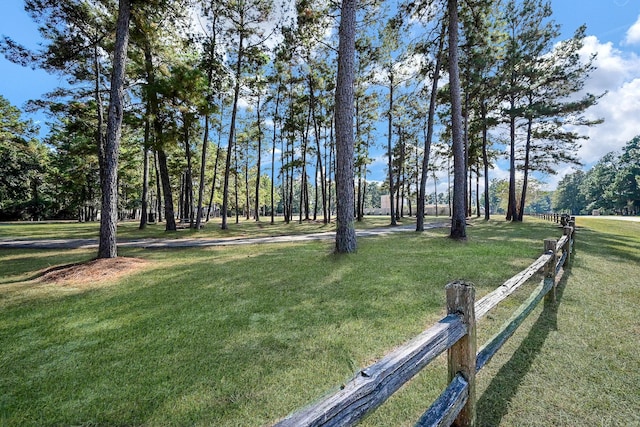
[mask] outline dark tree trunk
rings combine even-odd
[[[145,120],[145,140],[143,150],[143,176],[141,208],[141,216],[139,226],[141,230],[145,228],[148,220],[148,205],[149,173],[149,151],[148,147],[149,125],[148,120]]]
[[[201,157],[201,163],[199,179],[198,200],[197,202],[195,227],[198,231],[201,227],[203,214],[202,210],[204,201],[203,202],[204,194],[206,165],[207,153],[209,142],[209,123],[210,119],[208,110],[204,113],[204,130]],[[212,60],[215,55],[215,50],[217,45],[216,40],[216,27],[218,17],[214,13],[213,20],[213,25],[212,38],[209,47],[209,60]],[[213,67],[209,66],[207,70],[207,86],[209,90],[211,89],[213,80]],[[210,96],[207,96],[207,110],[211,105],[213,100]],[[211,201],[207,210],[207,220],[208,220]]]
[[[484,101],[482,101],[481,106],[481,112],[483,125],[482,142],[482,150],[484,173],[484,185],[485,189],[484,198],[484,205],[485,211],[484,218],[487,222],[490,218],[490,210],[489,187],[489,174],[488,143],[488,139],[487,135],[488,131],[487,126],[487,109],[486,105]]]
[[[316,112],[317,105],[312,84],[310,83],[312,113],[314,132],[316,142],[317,158],[317,172],[319,173],[322,196],[323,218],[323,223],[326,224],[328,216],[327,209],[327,197],[325,183],[325,173],[323,167],[320,140],[320,125],[318,122]],[[318,193],[317,186],[317,179],[316,181],[316,206],[317,204]],[[315,220],[315,213],[314,218]]]
[[[387,142],[388,158],[388,168],[389,190],[390,216],[391,226],[397,226],[394,199],[394,187],[393,164],[392,139],[393,129],[393,100],[394,90],[393,74],[389,74],[390,83],[388,121],[388,138]]]
[[[198,231],[201,227],[202,219],[203,215],[202,215],[205,180],[206,163],[207,155],[207,150],[209,142],[209,115],[205,113],[204,131],[202,148],[199,181],[198,198],[196,212],[196,218],[195,227]]]
[[[239,203],[238,196],[239,188],[238,169],[239,171],[238,162],[238,155],[237,144],[234,144],[233,155],[234,153],[234,194],[235,216],[235,223],[238,224],[239,222]]]
[[[512,99],[510,113],[510,165],[509,178],[508,201],[508,205],[506,219],[508,221],[517,220],[516,190],[516,178],[515,155],[515,141],[516,121],[514,109],[515,109],[515,103]]]
[[[452,148],[454,160],[454,174],[453,207],[452,219],[450,237],[456,239],[466,239],[466,202],[465,197],[466,177],[464,153],[464,144],[462,130],[462,116],[459,73],[458,62],[458,9],[457,0],[448,0],[449,18],[449,65],[450,83],[452,140]]]
[[[328,179],[328,215],[329,215],[327,223],[330,223],[332,214],[333,185],[332,176],[335,176],[335,155],[334,124],[334,120],[332,120],[330,130],[329,158],[327,163],[329,168]],[[331,173],[333,167],[333,175]]]
[[[235,139],[235,130],[237,114],[237,107],[239,99],[241,84],[241,78],[243,54],[243,32],[240,32],[239,40],[238,44],[239,48],[235,72],[236,72],[236,80],[234,88],[234,96],[230,126],[225,170],[223,193],[222,216],[221,229],[228,229],[227,219],[229,200],[229,181],[230,177],[231,161]],[[237,216],[238,207],[236,202],[236,214]]]
[[[478,165],[476,172],[476,215],[479,219],[480,215],[480,199],[479,188],[480,176],[479,171],[479,167]]]
[[[275,152],[276,148],[277,128],[277,124],[279,119],[278,114],[280,99],[280,85],[281,81],[279,79],[278,83],[275,104],[274,120],[273,137],[272,145],[271,162],[271,185],[270,189],[271,197],[271,224],[275,224],[275,203],[274,201],[275,197]]]
[[[192,166],[192,155],[190,147],[190,136],[191,116],[187,113],[183,113],[183,132],[185,151],[185,156],[187,163],[184,181],[184,200],[183,215],[181,219],[188,220],[190,229],[195,227],[195,219],[193,209],[193,189]]]
[[[524,212],[526,201],[526,195],[528,187],[528,180],[530,159],[531,147],[531,141],[532,125],[533,119],[530,117],[527,124],[527,133],[526,142],[524,163],[523,172],[523,185],[521,195],[520,204],[517,217],[516,218],[517,221],[522,222],[524,217]]]
[[[164,151],[159,149],[157,151],[160,174],[164,198],[164,211],[166,223],[165,230],[168,231],[176,231],[177,229],[175,219],[173,200],[166,155]]]
[[[100,181],[101,188],[104,188],[104,177],[105,147],[104,124],[104,116],[102,94],[101,96],[100,79],[101,69],[100,64],[99,47],[98,43],[95,43],[93,52],[94,68],[94,85],[95,83],[94,91],[95,91],[94,95],[96,103],[97,113],[96,142],[98,149],[98,157]]]
[[[258,139],[257,156],[257,165],[255,193],[255,198],[254,209],[255,221],[259,221],[260,219],[259,209],[260,205],[259,199],[260,191],[261,165],[262,157],[262,128],[260,112],[260,94],[258,94],[257,101],[257,106],[256,110],[257,114]]]
[[[212,180],[211,191],[208,205],[206,221],[208,222],[210,217],[210,213],[213,202],[215,192],[215,188],[218,171],[218,167],[221,151],[222,120],[223,119],[224,105],[221,99],[220,116],[220,120],[218,132],[218,140],[216,150],[216,157],[214,165],[214,171]]]
[[[163,209],[163,205],[162,203],[163,199],[162,194],[162,189],[160,175],[159,171],[157,151],[154,151],[154,167],[155,175],[157,200],[156,201],[157,221],[162,223],[163,218],[162,213]]]
[[[129,31],[129,26],[131,13],[129,0],[120,0],[116,32],[116,40],[114,52],[109,109],[103,164],[104,169],[103,173],[102,206],[98,258],[117,258],[117,230],[118,196],[117,186],[118,180],[118,162],[122,120],[123,116],[124,82],[125,77]]]
[[[416,231],[424,231],[424,223],[426,196],[426,186],[428,174],[428,168],[435,116],[435,108],[437,100],[437,86],[439,81],[442,53],[444,45],[444,40],[446,28],[443,21],[443,25],[440,36],[438,51],[431,88],[430,101],[427,123],[427,130],[425,140],[421,174],[417,206]]]
[[[249,179],[249,158],[248,154],[249,148],[247,143],[244,155],[244,172],[245,194],[245,204],[246,210],[245,215],[245,219],[248,220],[250,219],[250,208],[251,210],[250,202]]]
[[[336,166],[337,208],[336,253],[351,253],[356,251],[357,243],[353,217],[354,195],[353,159],[354,155],[353,117],[354,99],[354,67],[357,0],[343,0],[339,33],[338,65],[335,107],[336,139]]]
[[[211,208],[212,208],[215,191],[216,178],[217,176],[219,160],[221,149],[219,143],[216,149],[216,158],[214,164],[214,170],[211,189],[208,206],[207,211],[206,222],[208,222],[210,218]]]
[[[145,118],[143,149],[143,178],[141,208],[141,216],[139,225],[139,229],[145,229],[148,220],[149,200],[149,152],[151,132],[150,131],[150,122],[148,116],[149,111],[148,102],[147,104],[146,110],[147,114]]]

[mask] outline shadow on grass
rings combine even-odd
[[[580,241],[579,248],[584,251],[597,256],[601,256],[605,255],[618,257],[627,260],[640,263],[640,256],[636,255],[638,251],[638,239],[630,236],[611,235],[585,228],[579,232],[588,237]]]
[[[493,378],[490,384],[478,400],[477,405],[477,426],[496,426],[500,424],[501,420],[508,412],[509,404],[517,392],[520,385],[529,371],[536,358],[543,346],[550,332],[557,330],[557,311],[563,295],[567,278],[571,274],[567,270],[563,278],[557,287],[557,303],[549,303],[543,299],[544,307],[538,318],[531,328],[528,334],[514,353],[509,361],[503,365]]]

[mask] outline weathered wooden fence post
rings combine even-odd
[[[545,303],[556,303],[556,273],[557,255],[556,251],[557,241],[553,239],[544,239],[544,253],[551,252],[552,254],[551,259],[546,265],[544,269],[544,276],[545,286],[548,286],[548,283],[551,282],[551,288],[545,297]]]
[[[563,233],[566,237],[567,235],[568,240],[564,249],[567,253],[565,263],[563,264],[567,265],[570,261],[572,246],[573,232],[574,228],[572,226],[568,225],[563,228]]]
[[[570,240],[569,251],[570,253],[573,252],[573,248],[575,240],[576,228],[576,218],[575,216],[571,216],[569,222],[569,226],[572,227],[572,231]]]
[[[476,348],[475,301],[475,290],[472,284],[458,281],[446,285],[447,310],[448,314],[458,313],[463,315],[463,321],[467,326],[467,334],[453,345],[448,351],[448,370],[449,381],[450,383],[459,372],[468,383],[468,400],[452,425],[460,427],[469,427],[475,425],[476,411],[475,379],[476,373]]]

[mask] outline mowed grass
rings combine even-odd
[[[165,223],[148,223],[144,230],[140,230],[138,221],[123,221],[118,224],[118,240],[149,238],[178,239],[183,238],[238,238],[289,235],[329,232],[335,231],[335,220],[328,224],[323,224],[322,219],[299,222],[298,216],[288,223],[284,222],[282,217],[276,217],[274,224],[270,224],[270,217],[261,217],[260,221],[241,219],[235,224],[235,218],[228,218],[228,229],[221,230],[221,218],[213,218],[208,222],[203,222],[204,226],[201,230],[189,229],[187,224],[178,224],[179,229],[172,232],[165,232]],[[41,222],[0,222],[0,239],[63,239],[98,239],[100,222],[52,221]],[[386,216],[366,216],[363,221],[354,223],[357,229],[367,229],[390,226],[390,218]],[[449,222],[447,217],[427,217],[424,222]],[[415,224],[415,218],[404,218],[398,221],[398,225]]]
[[[333,256],[331,242],[162,250],[120,249],[119,255],[147,259],[146,270],[96,286],[50,285],[32,280],[42,268],[92,259],[93,251],[0,250],[0,425],[177,425],[258,426],[268,424],[338,388],[358,371],[435,322],[444,312],[444,285],[455,279],[473,281],[480,297],[532,262],[541,253],[543,239],[562,235],[551,223],[533,220],[524,224],[472,222],[467,243],[450,241],[446,229],[360,239],[358,253],[346,256]],[[640,246],[638,224],[619,225],[624,228],[605,232],[596,226],[579,230],[575,258],[553,315],[538,310],[479,376],[479,425],[632,425],[637,422],[640,366],[637,359],[638,266]],[[375,426],[412,425],[445,386],[446,367],[440,359],[362,424]],[[486,340],[533,287],[535,283],[481,323],[478,338]],[[533,340],[532,323],[539,332]]]
[[[575,251],[572,263],[558,290],[558,304],[550,309],[538,308],[521,327],[519,331],[480,375],[478,394],[478,426],[640,426],[640,357],[638,351],[640,326],[640,223],[579,217]]]

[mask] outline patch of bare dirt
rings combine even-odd
[[[102,284],[107,281],[112,282],[127,275],[140,271],[149,265],[149,261],[137,258],[117,257],[106,259],[97,259],[85,263],[60,266],[51,268],[45,271],[40,278],[40,281],[44,283],[81,288],[89,288]]]

